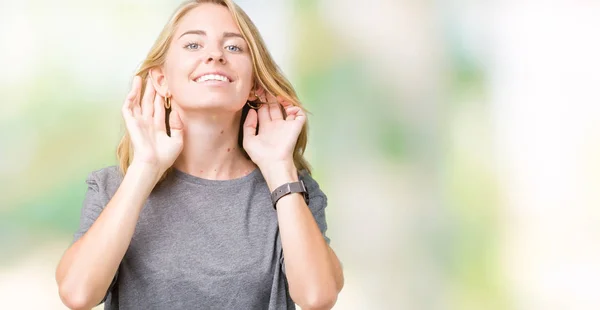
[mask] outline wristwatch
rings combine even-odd
[[[309,196],[303,181],[301,179],[300,181],[287,183],[280,186],[274,190],[271,194],[274,209],[276,210],[276,204],[279,199],[289,194],[294,193],[301,193],[307,205],[308,205],[309,201]]]

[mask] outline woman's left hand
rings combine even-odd
[[[266,170],[273,166],[287,166],[294,165],[293,158],[293,152],[299,135],[306,120],[306,116],[302,108],[295,106],[281,97],[276,98],[269,94],[264,95],[262,89],[257,93],[262,102],[268,102],[268,104],[262,104],[258,110],[250,109],[244,124],[244,137],[243,144],[244,148],[254,163],[258,165],[261,170]],[[281,107],[286,111],[287,117],[284,117]],[[257,124],[259,129],[257,134]]]

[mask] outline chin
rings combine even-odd
[[[239,103],[232,99],[228,100],[220,99],[214,99],[210,100],[206,100],[198,101],[180,105],[183,109],[198,110],[219,110],[235,112],[243,108],[245,102]]]

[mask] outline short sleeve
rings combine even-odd
[[[104,171],[96,171],[89,174],[86,180],[87,188],[81,209],[79,227],[74,234],[72,243],[74,243],[82,237],[90,228],[99,216],[104,208],[109,202],[108,194],[105,191],[107,187],[104,182],[107,178],[99,176]],[[104,297],[100,303],[105,302],[117,281],[118,275],[118,269]]]
[[[308,206],[322,234],[324,239],[329,246],[330,243],[330,238],[326,235],[327,227],[327,222],[325,210],[327,206],[327,197],[321,189],[319,185],[306,170],[302,170],[304,171],[299,172],[299,178],[303,181],[308,192],[309,200]],[[285,274],[285,266],[284,257],[282,251],[281,256],[281,260],[282,270]]]
[[[327,206],[327,197],[320,187],[318,183],[312,177],[312,176],[305,171],[302,171],[300,177],[304,182],[308,192],[309,200],[308,206],[325,240],[328,245],[330,244],[330,238],[326,235],[327,227],[327,223],[325,210]]]
[[[106,194],[101,191],[98,179],[95,172],[91,172],[86,179],[87,189],[83,202],[83,205],[81,209],[79,227],[74,235],[73,243],[79,239],[88,231],[100,214],[108,202]]]

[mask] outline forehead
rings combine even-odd
[[[219,35],[224,32],[240,32],[232,16],[227,8],[221,5],[209,3],[205,3],[197,6],[191,10],[184,16],[182,18],[178,27],[175,32],[176,37],[177,37],[184,32],[190,30],[202,30],[206,31],[208,35]]]

